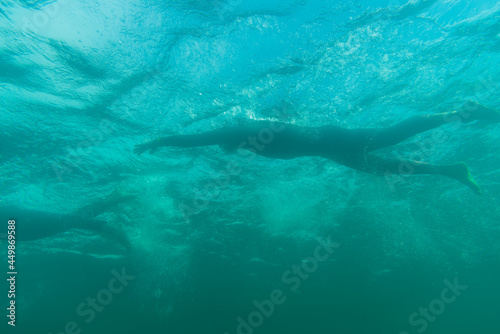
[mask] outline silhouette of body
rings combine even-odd
[[[439,165],[410,160],[396,159],[384,159],[370,153],[381,148],[395,145],[415,135],[451,122],[462,122],[467,123],[477,120],[485,120],[493,122],[500,122],[500,113],[469,100],[459,111],[411,117],[393,126],[385,128],[372,128],[348,129],[337,126],[330,125],[319,127],[302,127],[291,124],[258,121],[244,126],[221,129],[199,134],[167,136],[142,144],[136,145],[134,152],[140,154],[148,150],[153,151],[162,146],[181,147],[189,147],[219,145],[229,150],[244,149],[249,150],[259,155],[271,158],[288,159],[304,156],[321,156],[360,171],[383,175],[388,174],[429,174],[442,175],[453,178],[465,184],[479,194],[481,189],[473,179],[466,164],[462,162],[448,165]]]
[[[0,217],[6,221],[11,219],[16,221],[16,240],[21,241],[29,241],[41,239],[49,237],[74,229],[81,229],[93,231],[106,237],[115,239],[128,249],[131,248],[128,239],[124,232],[120,229],[107,225],[106,221],[94,218],[112,207],[136,197],[135,195],[120,193],[116,191],[104,199],[100,199],[69,214],[64,214],[20,208],[15,206],[10,206],[4,205],[0,206]]]

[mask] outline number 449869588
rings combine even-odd
[[[15,241],[16,243],[15,234],[16,224],[15,220],[9,220],[8,223],[8,258],[9,270],[14,271],[15,269]]]

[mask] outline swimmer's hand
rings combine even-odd
[[[157,139],[145,143],[136,145],[134,148],[134,153],[140,155],[145,152],[149,150],[150,150],[150,153],[152,153],[158,148],[160,143],[159,139]]]

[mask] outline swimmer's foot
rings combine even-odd
[[[467,123],[472,122],[478,120],[483,120],[492,122],[496,123],[500,123],[500,112],[488,107],[482,105],[470,100],[465,103],[461,108],[460,112],[463,118],[463,122]]]
[[[446,166],[447,170],[446,175],[459,181],[466,185],[471,189],[477,194],[481,194],[482,193],[481,189],[474,179],[470,173],[468,166],[464,162],[460,162],[452,165]]]

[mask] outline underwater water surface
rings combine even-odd
[[[500,126],[481,121],[464,124],[450,123],[380,151],[381,156],[444,164],[466,162],[484,194],[478,195],[454,179],[433,175],[377,175],[360,172],[316,156],[285,160],[246,156],[214,146],[187,148],[163,148],[137,156],[133,146],[161,136],[199,133],[258,120],[275,120],[300,126],[386,127],[413,116],[454,111],[469,99],[500,110],[500,3],[493,0],[387,0],[383,1],[295,0],[135,0],[123,1],[57,0],[0,0],[0,201],[1,225],[0,256],[8,279],[8,220],[15,218],[18,231],[16,247],[16,326],[9,325],[9,281],[2,282],[2,333],[84,333],[265,334],[269,333],[364,334],[500,333],[500,173]],[[83,224],[110,226],[104,233],[95,233]]]

